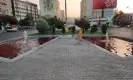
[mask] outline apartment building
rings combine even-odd
[[[58,0],[39,0],[40,6],[40,15],[43,17],[52,17],[57,16],[57,18],[60,18],[60,4]]]
[[[10,16],[14,15],[12,13],[12,7],[11,0],[0,0],[0,14],[7,15],[12,15]]]
[[[32,3],[27,1],[15,0],[13,0],[13,4],[12,4],[14,8],[13,9],[13,15],[15,15],[18,20],[24,19],[27,14],[29,14],[33,16],[34,21],[38,19],[38,11],[37,4]]]

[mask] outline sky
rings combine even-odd
[[[80,15],[80,4],[81,0],[67,0],[67,3],[68,7],[67,5],[68,11],[68,17],[79,17]],[[118,0],[118,5],[117,6],[118,10],[121,10],[125,12],[133,12],[133,0]],[[65,8],[64,7],[66,6],[64,5],[65,3],[64,4],[65,0],[59,0],[61,9],[64,10]],[[34,3],[38,4],[39,7],[39,0],[27,0],[30,1]],[[128,7],[130,8],[127,8]]]

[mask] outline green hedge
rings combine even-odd
[[[46,20],[42,19],[40,19],[37,21],[36,28],[37,29],[39,33],[45,33],[49,31],[50,29],[50,28]]]
[[[102,25],[101,28],[102,33],[105,34],[106,34],[108,26],[106,25]]]
[[[97,29],[98,26],[97,25],[93,25],[91,28],[91,33],[94,33],[98,31],[98,27]]]

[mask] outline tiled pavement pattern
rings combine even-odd
[[[128,59],[123,59],[117,56],[112,55],[105,52],[95,47],[90,44],[83,41],[82,41],[78,44],[77,45],[78,41],[76,39],[68,36],[65,36],[47,45],[41,49],[31,54],[16,62],[12,63],[5,63],[1,62],[0,65],[0,80],[133,80],[133,61],[132,59],[126,60]]]

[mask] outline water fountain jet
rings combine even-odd
[[[28,35],[27,37],[27,32],[25,30],[23,33],[23,39],[24,39],[23,43],[27,43]]]

